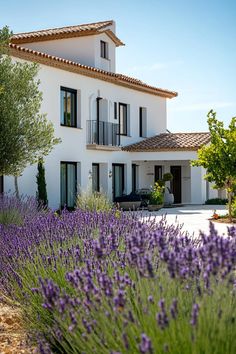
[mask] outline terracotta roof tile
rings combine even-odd
[[[166,151],[173,150],[178,151],[192,150],[196,151],[202,146],[210,142],[210,133],[204,132],[198,133],[170,133],[160,134],[146,139],[140,142],[123,147],[122,150],[126,151],[135,152],[144,152],[148,151],[152,152],[159,151]]]
[[[123,86],[136,90],[167,98],[172,98],[177,96],[176,92],[151,86],[137,79],[132,78],[121,74],[109,72],[96,68],[88,66],[55,56],[50,55],[42,52],[37,51],[24,47],[11,43],[10,44],[10,51],[11,55],[17,57],[34,62],[38,62],[42,64],[52,66],[61,69],[92,77],[111,82],[115,84]]]
[[[109,37],[114,41],[117,46],[124,45],[124,44],[109,28],[109,26],[113,25],[113,20],[98,22],[94,23],[84,24],[74,26],[70,26],[59,28],[47,29],[29,32],[21,33],[14,34],[11,38],[11,42],[17,44],[27,43],[32,42],[49,40],[75,37],[85,35],[89,35],[101,33],[106,32]]]

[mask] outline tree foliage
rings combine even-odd
[[[38,71],[38,65],[34,63],[18,62],[13,62],[8,55],[3,55],[0,59],[0,87],[1,85],[0,97],[0,175],[8,175],[19,176],[23,171],[27,165],[37,163],[40,158],[49,154],[53,148],[55,144],[59,143],[60,139],[55,138],[53,124],[47,120],[46,114],[40,114],[40,109],[42,101],[42,94],[39,89],[40,82],[36,78]],[[0,41],[5,44],[7,40],[7,29],[1,31]]]
[[[0,55],[8,53],[8,46],[9,40],[13,33],[10,30],[8,26],[4,26],[1,30],[0,28]]]
[[[205,176],[206,180],[214,183],[216,188],[223,188],[227,190],[229,201],[229,215],[231,219],[231,204],[233,189],[236,182],[236,117],[233,117],[228,128],[225,128],[223,122],[217,120],[215,111],[211,110],[208,114],[208,122],[211,139],[210,144],[203,147],[198,150],[198,159],[192,162],[192,166],[203,166],[207,172]]]

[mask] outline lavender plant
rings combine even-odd
[[[0,224],[7,226],[12,224],[17,225],[22,225],[26,219],[31,219],[38,215],[39,211],[42,211],[42,207],[37,204],[35,198],[25,196],[21,196],[19,199],[14,196],[6,194],[0,196]]]
[[[29,219],[22,227],[12,226],[7,229],[0,226],[0,288],[20,303],[26,314],[25,319],[26,325],[39,342],[40,353],[96,353],[100,354],[137,353],[236,353],[235,328],[236,308],[235,283],[236,245],[236,229],[230,228],[227,236],[219,236],[211,224],[209,235],[201,234],[198,244],[182,232],[178,225],[167,225],[166,220],[141,222],[138,217],[131,214],[113,211],[101,212],[76,210],[73,214],[65,211],[59,216],[52,212],[36,217],[32,223]]]

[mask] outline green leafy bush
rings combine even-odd
[[[158,182],[156,182],[150,196],[149,204],[152,205],[160,205],[164,203],[164,186],[160,185]]]
[[[108,198],[107,195],[101,192],[93,192],[89,189],[85,191],[80,192],[82,193],[77,197],[77,208],[82,210],[97,211],[108,211],[112,210],[113,206],[111,202]]]
[[[232,215],[235,219],[236,217],[236,197],[235,197],[232,203]]]
[[[227,199],[215,198],[210,199],[206,200],[205,204],[208,205],[226,205],[228,201]]]
[[[173,176],[172,173],[165,173],[163,176],[163,180],[164,182],[171,181],[173,180]]]

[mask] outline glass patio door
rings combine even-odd
[[[115,198],[123,195],[124,191],[124,164],[113,164],[113,175],[112,173],[113,179],[113,197],[115,200]]]
[[[97,163],[93,163],[92,166],[92,191],[95,192],[99,192],[100,190],[100,181],[99,164]]]
[[[77,164],[73,162],[61,162],[61,204],[62,208],[65,204],[67,208],[72,208],[75,206],[77,191]]]

